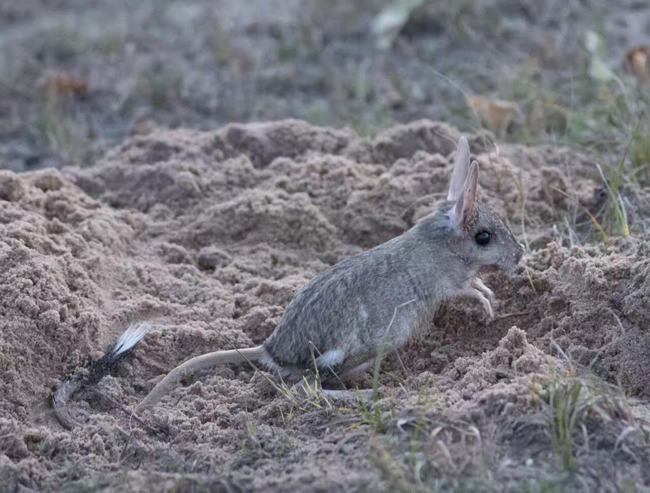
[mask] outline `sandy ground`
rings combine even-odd
[[[382,366],[378,418],[369,418],[357,401],[293,404],[247,367],[224,367],[198,374],[168,396],[148,419],[163,429],[152,436],[99,396],[103,394],[131,409],[166,371],[189,357],[229,346],[224,337],[241,348],[260,343],[269,335],[298,287],[343,258],[401,233],[432,208],[432,201],[446,190],[458,129],[428,120],[393,128],[368,141],[350,131],[318,128],[296,120],[263,124],[231,125],[214,132],[167,131],[126,141],[94,168],[0,174],[0,301],[3,315],[0,330],[0,470],[3,491],[265,491],[432,491],[463,488],[475,491],[618,491],[630,485],[650,485],[646,420],[650,409],[642,400],[650,395],[648,318],[647,251],[643,240],[612,240],[608,246],[564,247],[567,241],[553,224],[557,214],[578,217],[581,209],[554,190],[562,190],[594,209],[600,197],[589,159],[565,149],[502,146],[498,154],[477,135],[468,138],[481,167],[482,196],[507,218],[518,238],[537,246],[526,255],[527,265],[509,277],[495,272],[484,277],[499,299],[497,318],[487,323],[479,306],[466,300],[444,306],[424,339],[412,343]],[[53,418],[48,399],[66,373],[103,350],[132,320],[153,319],[157,327],[111,377],[73,401],[84,427],[66,432]],[[573,414],[574,474],[564,472],[549,423],[567,385],[577,385],[580,404]],[[641,190],[629,196],[631,206],[642,216],[650,200]],[[368,389],[373,375],[365,375],[354,384]]]
[[[650,491],[650,357],[647,219],[650,215],[648,159],[637,138],[617,196],[607,185],[637,128],[649,132],[648,95],[618,69],[628,50],[650,42],[650,7],[639,0],[553,2],[510,0],[428,2],[407,24],[391,50],[377,50],[370,24],[385,3],[379,0],[126,1],[24,0],[0,4],[0,492],[81,491],[276,491],[513,491]],[[290,401],[246,365],[217,368],[189,378],[144,419],[157,431],[146,430],[111,402],[131,410],[169,369],[191,357],[213,350],[258,345],[272,332],[296,290],[336,262],[399,235],[427,213],[446,190],[459,131],[468,136],[473,156],[480,162],[482,195],[503,217],[526,248],[526,264],[511,275],[487,273],[484,280],[498,295],[497,317],[488,323],[479,305],[467,300],[444,305],[427,334],[384,361],[379,379],[380,400],[361,404],[358,399]],[[85,426],[68,432],[54,418],[49,399],[67,373],[95,358],[133,321],[152,319],[156,327],[114,373],[74,399],[74,414]],[[468,94],[517,102],[523,115],[496,141],[465,102]],[[585,47],[587,31],[599,32],[607,42],[597,60],[616,70],[617,81],[601,83],[591,74],[594,58]],[[615,207],[624,209],[632,234],[623,239]],[[373,383],[370,372],[348,385],[369,388]]]

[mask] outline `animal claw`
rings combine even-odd
[[[477,278],[472,281],[471,286],[486,296],[491,303],[494,303],[495,299],[494,292],[484,284],[480,278]]]
[[[474,282],[472,282],[472,287],[468,289],[465,293],[466,296],[473,298],[479,301],[483,307],[487,315],[488,321],[494,319],[494,312],[489,298],[493,298],[493,293],[485,285],[481,284],[482,289],[474,285]],[[485,293],[484,289],[488,291],[488,293]]]
[[[486,298],[482,292],[477,290],[477,299],[482,302],[483,307],[486,312],[488,321],[492,320],[494,317],[494,312],[490,301],[487,297]]]

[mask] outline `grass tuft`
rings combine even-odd
[[[539,397],[542,404],[543,423],[547,428],[558,463],[562,469],[572,472],[578,468],[578,452],[583,451],[588,452],[590,445],[589,429],[593,429],[596,423],[614,423],[621,429],[612,452],[623,445],[626,439],[635,433],[644,434],[648,429],[645,423],[638,420],[632,412],[629,401],[622,387],[606,384],[587,375],[563,377],[551,370],[549,377],[543,384],[536,384],[533,388],[533,393]]]

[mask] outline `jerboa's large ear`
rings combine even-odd
[[[469,146],[466,138],[462,136],[459,141],[453,170],[448,193],[447,200],[452,201],[458,200],[463,189],[463,186],[466,180],[470,164],[470,155]]]
[[[466,230],[470,228],[474,219],[473,215],[477,202],[478,180],[478,164],[475,160],[471,165],[468,175],[461,192],[460,196],[457,201],[455,207],[455,221],[457,225]]]

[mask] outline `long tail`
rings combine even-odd
[[[169,372],[162,381],[160,381],[135,409],[136,414],[153,407],[183,378],[197,371],[219,365],[231,363],[240,363],[246,361],[259,361],[266,352],[262,345],[257,347],[234,350],[218,351],[195,357],[178,366]]]
[[[133,324],[120,336],[118,340],[109,347],[102,358],[90,364],[87,372],[74,372],[65,377],[52,399],[54,413],[61,424],[68,430],[81,425],[70,415],[68,402],[75,393],[84,387],[96,384],[114,368],[118,362],[128,355],[136,344],[145,336],[152,326],[146,323]]]

